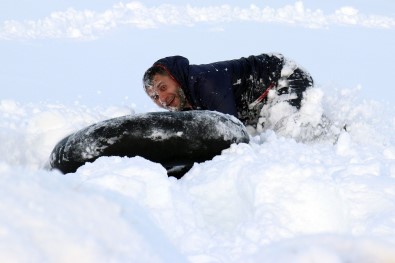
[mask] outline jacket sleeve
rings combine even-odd
[[[199,102],[203,109],[211,110],[220,112],[238,117],[237,116],[236,104],[231,82],[229,76],[224,72],[217,71],[213,71],[205,74],[201,75],[197,83],[198,87],[196,87],[197,95]]]

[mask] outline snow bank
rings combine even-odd
[[[381,103],[356,100],[358,89],[334,91],[329,95],[318,89],[308,94],[301,112],[274,111],[267,113],[268,128],[252,135],[250,144],[234,145],[212,160],[195,165],[182,179],[168,178],[163,167],[142,158],[103,157],[78,169],[76,173],[64,175],[44,169],[50,153],[57,141],[72,132],[95,122],[135,112],[126,106],[103,109],[76,105],[72,108],[59,105],[22,105],[14,101],[0,101],[0,199],[0,262],[267,262],[395,262],[395,115],[392,107]],[[312,134],[322,122],[316,113],[324,113],[332,125],[325,126],[325,134]],[[280,130],[277,123],[280,119],[283,125]]]

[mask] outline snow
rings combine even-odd
[[[70,133],[102,120],[135,113],[135,109],[127,107],[92,108],[77,104],[70,107],[58,104],[22,104],[16,101],[0,100],[0,199],[0,262],[329,262],[395,262],[395,116],[393,106],[381,102],[361,100],[358,88],[338,90],[324,87],[310,91],[300,112],[293,112],[283,106],[267,113],[268,128],[252,133],[250,144],[234,144],[212,160],[197,164],[181,179],[169,178],[162,166],[142,158],[102,157],[79,168],[76,173],[66,174],[45,169],[50,153],[57,142]],[[333,125],[320,134],[311,134],[319,125],[322,112]],[[282,127],[275,126],[281,120]]]

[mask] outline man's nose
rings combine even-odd
[[[165,92],[161,91],[158,93],[159,99],[159,100],[161,103],[165,103],[166,101],[166,96]]]

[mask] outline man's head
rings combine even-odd
[[[164,66],[160,65],[154,65],[146,71],[143,77],[143,82],[145,90],[147,94],[158,106],[166,109],[172,111],[180,111],[191,107],[187,100],[184,92],[178,82]]]

